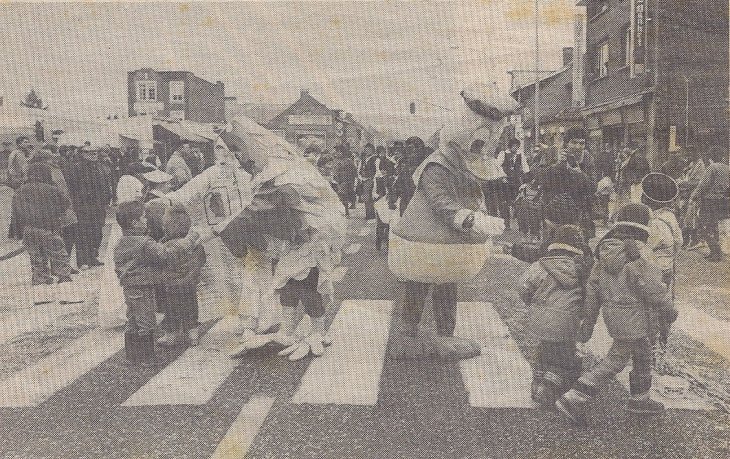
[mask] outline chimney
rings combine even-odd
[[[309,90],[307,89],[301,89],[300,93],[300,97],[308,96],[309,94]]]
[[[573,56],[574,48],[572,47],[563,47],[562,49],[563,61],[563,66],[567,65],[573,60]]]

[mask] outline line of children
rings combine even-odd
[[[170,278],[189,280],[189,285],[197,285],[196,270],[199,274],[199,264],[202,257],[199,250],[199,235],[193,231],[188,231],[184,237],[178,237],[185,225],[175,225],[174,221],[184,219],[179,217],[185,209],[177,208],[165,214],[165,218],[171,231],[166,242],[158,242],[150,237],[144,203],[139,201],[121,203],[115,217],[122,230],[122,236],[114,250],[115,269],[124,293],[127,310],[127,324],[125,334],[125,348],[127,359],[134,363],[149,365],[155,365],[154,342],[154,332],[156,327],[157,295],[157,287]],[[183,295],[173,295],[172,298],[186,302],[185,313],[193,315],[197,307],[197,299],[191,306],[188,288]],[[170,303],[169,308],[178,306]]]
[[[630,203],[620,209],[614,217],[615,225],[599,242],[596,251],[596,261],[591,271],[586,287],[584,314],[579,333],[579,341],[585,343],[590,339],[600,311],[613,342],[606,356],[595,366],[582,374],[569,391],[559,398],[556,407],[573,422],[582,425],[586,424],[586,410],[588,402],[596,395],[601,385],[614,378],[631,360],[632,369],[629,375],[631,396],[626,407],[627,411],[642,414],[657,414],[663,412],[664,406],[650,398],[652,379],[653,350],[652,346],[656,322],[663,323],[667,327],[678,317],[672,299],[659,268],[642,254],[642,248],[649,239],[651,211],[645,204]]]
[[[582,360],[576,356],[576,344],[583,310],[585,280],[592,260],[584,255],[583,247],[585,244],[580,227],[573,225],[561,225],[556,230],[554,240],[547,248],[547,254],[532,264],[520,279],[518,291],[522,300],[530,306],[530,312],[528,330],[533,337],[539,340],[533,373],[532,399],[544,406],[552,406],[560,395],[567,391],[579,376],[582,370]]]

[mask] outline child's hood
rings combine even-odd
[[[574,288],[578,286],[579,282],[576,263],[572,257],[566,256],[548,256],[540,259],[539,262],[542,268],[555,279],[562,288]]]
[[[597,248],[597,257],[606,271],[614,275],[620,272],[626,264],[641,257],[639,242],[631,239],[623,240],[609,238],[602,240]]]

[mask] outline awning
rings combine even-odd
[[[198,143],[207,143],[211,140],[204,137],[198,135],[188,130],[178,123],[156,122],[154,124],[161,127],[166,130],[178,136],[181,140],[186,141]]]
[[[628,106],[637,104],[642,102],[645,95],[654,93],[653,88],[639,93],[616,100],[590,106],[583,108],[581,112],[584,117],[597,113],[613,110]]]

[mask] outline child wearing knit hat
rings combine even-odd
[[[582,371],[582,360],[576,356],[576,342],[583,310],[585,279],[587,275],[586,259],[582,248],[583,240],[581,229],[575,225],[561,225],[556,229],[554,239],[547,249],[547,254],[531,265],[520,279],[518,291],[522,300],[530,306],[528,332],[539,341],[536,352],[536,362],[533,370],[532,399],[544,406],[552,406],[560,395],[570,388]]]
[[[631,203],[620,209],[615,216],[616,224],[599,242],[596,249],[596,260],[586,285],[585,314],[579,333],[579,341],[585,343],[590,339],[599,311],[603,309],[603,318],[613,342],[606,356],[590,370],[581,375],[573,387],[556,402],[557,408],[572,421],[577,424],[586,424],[586,404],[595,396],[600,386],[612,379],[631,361],[632,369],[629,375],[631,397],[626,406],[627,411],[640,414],[660,414],[665,407],[659,402],[650,399],[649,394],[652,383],[652,340],[657,319],[669,326],[677,317],[669,291],[663,281],[660,268],[642,256],[642,249],[649,236],[650,208],[643,204]]]

